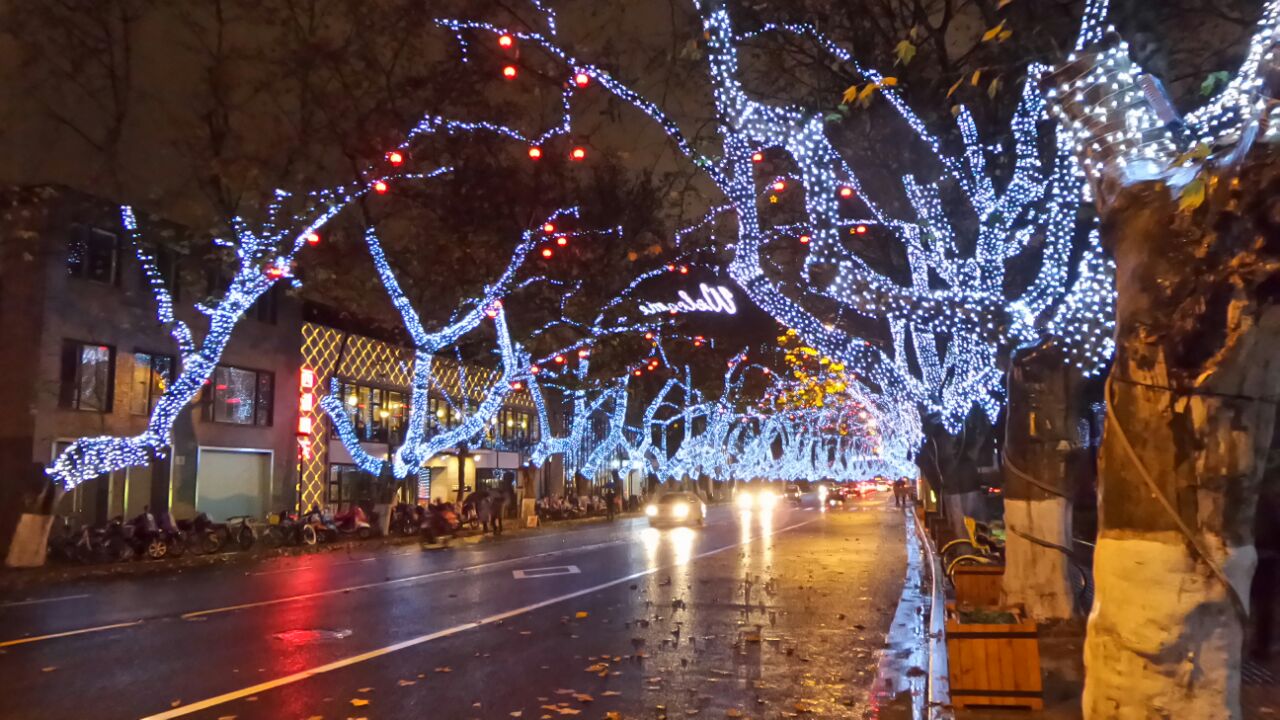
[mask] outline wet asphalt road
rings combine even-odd
[[[650,529],[643,519],[540,532],[437,551],[408,547],[276,559],[248,567],[211,567],[170,575],[61,584],[0,599],[0,718],[475,718],[880,717],[867,695],[905,573],[903,516],[883,500],[867,500],[830,513],[811,507],[745,514],[729,507],[712,508],[704,528]]]

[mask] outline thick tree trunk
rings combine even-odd
[[[1029,616],[1039,621],[1068,619],[1075,613],[1069,561],[1073,541],[1071,520],[1073,491],[1066,468],[1066,457],[1077,440],[1079,382],[1063,354],[1050,344],[1023,353],[1012,362],[1002,468],[1006,535],[1006,568],[1003,580],[1003,599],[1006,605],[1023,607]]]
[[[1108,385],[1108,417],[1100,460],[1100,530],[1094,569],[1096,592],[1085,649],[1087,673],[1083,708],[1089,720],[1160,717],[1211,720],[1240,717],[1239,692],[1243,623],[1255,561],[1253,516],[1280,393],[1280,199],[1280,159],[1271,147],[1259,146],[1238,173],[1210,158],[1203,169],[1210,196],[1198,210],[1180,210],[1175,191],[1156,181],[1125,187],[1102,205],[1105,241],[1112,247],[1117,265],[1117,357]]]

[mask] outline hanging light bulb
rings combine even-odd
[[[551,248],[543,248],[541,251],[542,258],[549,259],[553,256],[553,252]]]
[[[773,189],[778,192],[782,192],[786,187],[785,181],[781,180],[777,180],[772,185]]]
[[[577,72],[574,77],[574,84],[580,88],[584,88],[588,86],[590,82],[590,76],[584,72]]]
[[[759,163],[763,162],[764,158],[764,154],[761,152],[754,152],[751,158],[753,163]]]
[[[556,224],[548,222],[543,225],[542,229],[544,233],[549,235],[552,234],[556,231]]]
[[[573,148],[570,154],[571,161],[582,161],[586,158],[587,152],[584,147],[579,146]]]
[[[503,77],[508,80],[513,80],[517,78],[518,74],[518,69],[513,65],[507,65],[503,67],[502,72]]]
[[[568,237],[561,235],[556,238],[556,244],[561,247],[564,247],[568,245]]]
[[[498,41],[499,46],[505,49],[508,49],[514,46],[515,40],[510,34],[503,34],[499,36]]]
[[[385,181],[379,180],[373,184],[374,191],[378,194],[384,194],[388,191],[389,187]]]
[[[393,166],[400,166],[404,161],[404,157],[401,152],[393,150],[387,153],[386,158],[389,164]]]
[[[314,246],[319,244],[321,240],[320,235],[316,232],[312,231],[307,233],[304,237],[305,241],[308,245]]]
[[[541,148],[537,146],[533,146],[529,148],[528,153],[529,158],[536,161],[541,159],[543,155],[543,152]]]
[[[842,186],[839,191],[839,196],[844,199],[848,199],[853,197],[854,191],[852,187],[846,186]]]
[[[799,236],[799,242],[806,245],[810,243],[811,237],[807,234],[803,234]]]

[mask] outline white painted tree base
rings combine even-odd
[[[1039,621],[1069,619],[1074,615],[1074,599],[1068,558],[1063,552],[1034,543],[1014,533],[1013,528],[1029,535],[1068,548],[1072,543],[1071,520],[1072,505],[1064,498],[1033,501],[1006,499],[1004,503],[1006,534],[1006,569],[1003,579],[1003,600],[1006,606],[1022,606],[1030,617]]]
[[[1223,585],[1204,564],[1192,557],[1181,534],[1173,531],[1143,533],[1108,531],[1099,539],[1094,564],[1096,599],[1089,620],[1085,652],[1086,678],[1083,713],[1088,720],[1146,720],[1153,718],[1176,720],[1235,720],[1240,718],[1240,675],[1243,630]],[[1251,546],[1227,549],[1220,544],[1210,550],[1244,598],[1248,598],[1248,584],[1256,564],[1256,550]]]
[[[6,555],[5,566],[13,568],[26,568],[43,566],[46,561],[49,534],[52,526],[53,516],[24,513],[20,517]]]

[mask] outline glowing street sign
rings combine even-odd
[[[733,315],[737,310],[732,291],[724,286],[711,286],[704,283],[699,285],[700,297],[692,297],[687,290],[681,290],[677,295],[677,301],[668,303],[658,302],[645,302],[640,304],[640,310],[646,314],[676,314],[692,312],[706,312],[721,313]]]

